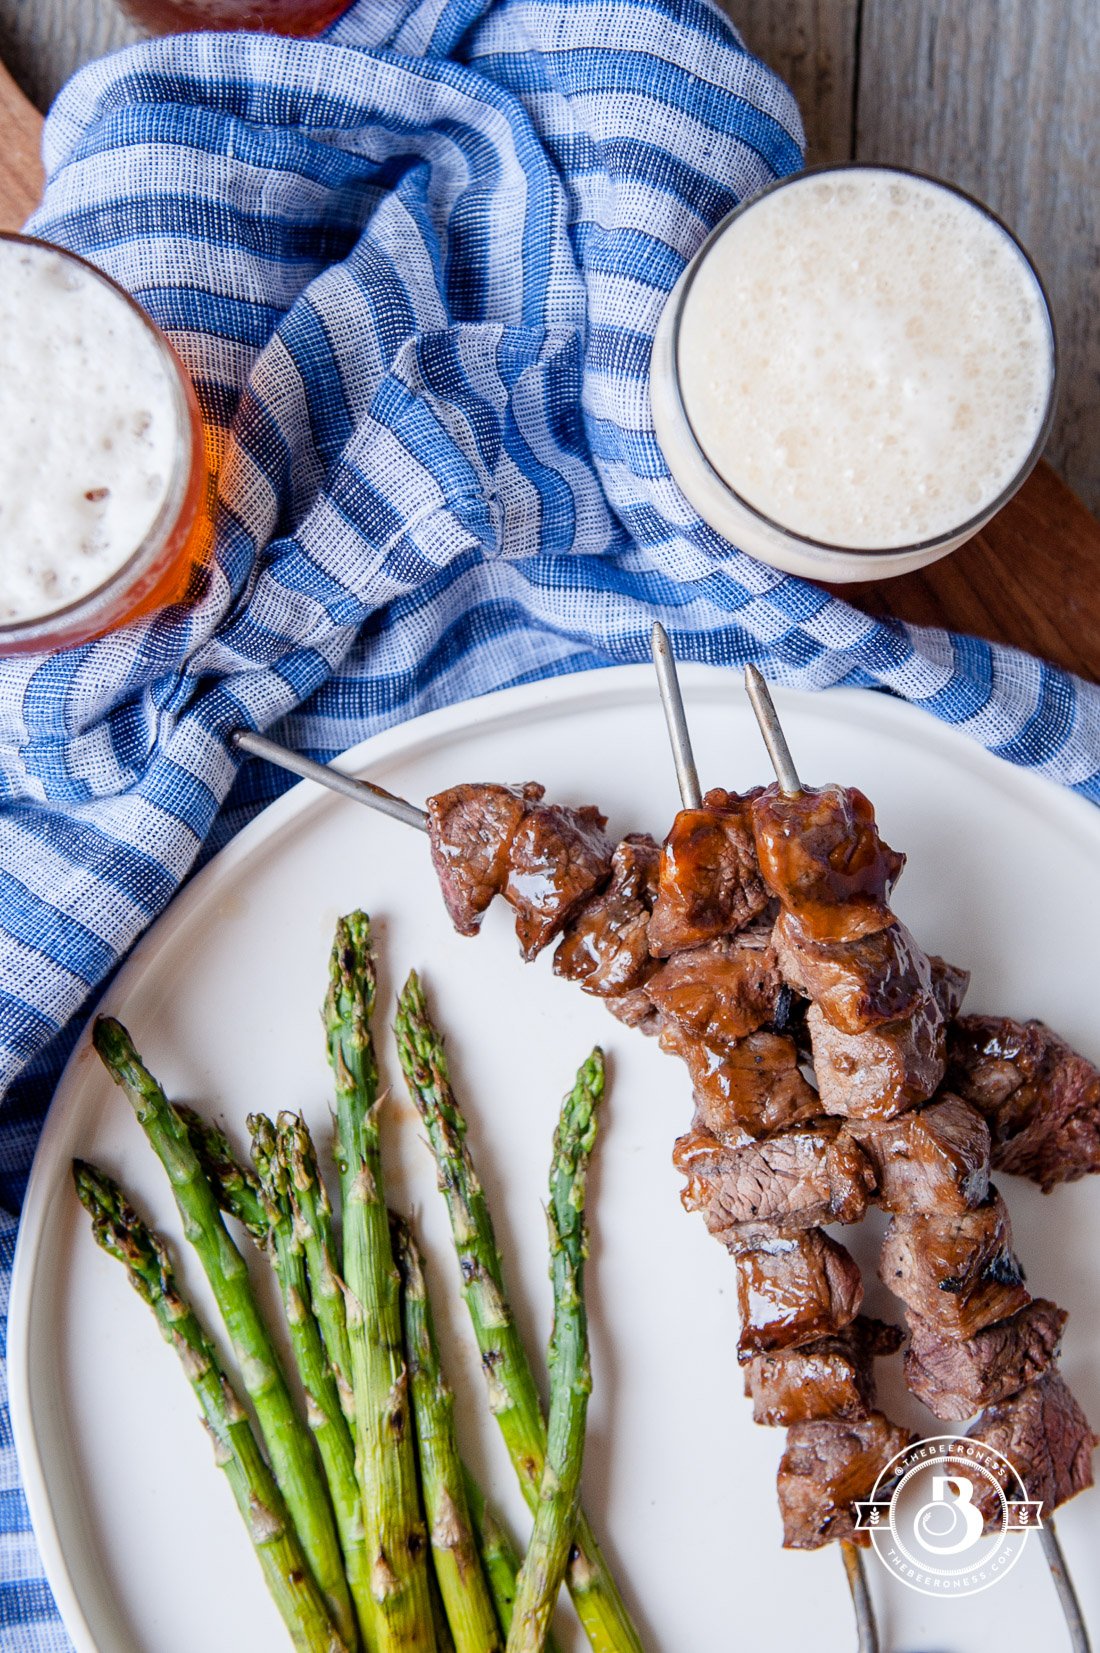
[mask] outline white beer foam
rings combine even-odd
[[[895,548],[932,539],[960,526],[989,504],[1010,484],[1034,446],[1046,409],[1053,364],[1045,306],[1036,278],[1010,237],[974,205],[928,181],[874,168],[842,175],[808,175],[761,199],[718,238],[697,271],[681,317],[678,360],[682,399],[697,438],[714,469],[751,506],[797,534],[849,549]]]
[[[94,591],[122,567],[142,543],[167,497],[181,440],[179,398],[166,361],[139,315],[105,282],[52,250],[0,239],[0,622],[24,621],[44,617]]]

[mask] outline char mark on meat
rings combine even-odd
[[[856,1530],[856,1502],[868,1499],[881,1472],[912,1440],[910,1433],[874,1411],[867,1418],[850,1420],[833,1419],[796,1423],[790,1430],[778,1474],[778,1495],[784,1530],[784,1547],[795,1549],[814,1549],[836,1540],[867,1541]]]
[[[968,1340],[985,1327],[1012,1315],[1030,1301],[1013,1249],[1009,1216],[1000,1195],[991,1187],[986,1203],[974,1210],[954,1213],[922,1213],[893,1217],[883,1242],[879,1273],[888,1288],[904,1301],[910,1314],[938,1326],[942,1336]]]
[[[665,1025],[674,1025],[684,1037],[702,1039],[713,1045],[731,1045],[773,1021],[782,985],[770,939],[770,928],[755,926],[735,935],[677,952],[658,967],[647,983],[647,990]]]
[[[711,1235],[727,1244],[738,1225],[766,1221],[788,1228],[812,1227],[833,1222],[853,1223],[864,1215],[873,1183],[872,1169],[859,1147],[843,1134],[838,1120],[820,1120],[784,1130],[734,1149],[726,1148],[699,1122],[674,1146],[673,1161],[688,1180],[680,1196],[686,1210],[700,1212]]]
[[[763,1031],[750,1034],[732,1047],[686,1036],[674,1023],[663,1026],[660,1037],[661,1048],[684,1059],[692,1078],[697,1114],[705,1126],[724,1144],[738,1147],[746,1134],[756,1137],[819,1115],[819,1099],[800,1071],[797,1047],[793,1039]]]
[[[761,1354],[807,1343],[842,1330],[857,1315],[864,1295],[860,1271],[849,1253],[819,1229],[786,1232],[767,1224],[743,1225],[732,1232],[727,1242],[736,1264],[741,1330],[737,1353],[742,1364]]]
[[[818,939],[805,929],[794,914],[785,910],[779,915],[773,932],[779,967],[785,980],[819,1007],[824,1019],[842,1032],[854,1035],[910,1016],[932,992],[931,964],[906,927],[896,920],[879,929],[850,940]]]
[[[809,1420],[830,1418],[863,1419],[874,1409],[873,1358],[894,1354],[903,1342],[900,1329],[861,1315],[839,1334],[791,1349],[754,1357],[745,1368],[745,1392],[752,1397],[754,1422],[763,1426],[782,1427]]]
[[[761,874],[765,885],[799,921],[804,934],[822,940],[851,940],[894,923],[887,901],[906,859],[888,847],[879,835],[870,801],[856,789],[832,786],[786,795],[774,784],[753,798],[752,823]]]
[[[986,1326],[969,1339],[944,1338],[940,1324],[910,1317],[911,1342],[905,1358],[905,1372],[908,1388],[941,1420],[964,1420],[988,1405],[1004,1400],[1037,1379],[1057,1360],[1062,1332],[1068,1315],[1050,1300],[1036,1299],[1008,1318]]]
[[[932,1102],[885,1121],[847,1121],[845,1129],[871,1161],[877,1185],[877,1203],[890,1212],[904,1214],[924,1211],[953,1212],[979,1207],[988,1198],[990,1132],[981,1114],[959,1098],[945,1093]]]
[[[607,998],[636,991],[657,968],[649,952],[649,923],[656,894],[660,847],[649,835],[628,835],[616,848],[612,857],[610,882],[602,892],[591,898],[569,925],[556,950],[553,961],[555,974],[578,981],[585,992]]]
[[[964,1016],[951,1025],[948,1042],[948,1084],[983,1113],[991,1126],[993,1166],[1038,1182],[1046,1193],[1056,1185],[1100,1170],[1100,1071],[1039,1020],[1020,1022],[998,1017]]]
[[[659,958],[738,931],[758,916],[768,904],[768,895],[760,879],[748,810],[752,792],[744,797],[717,788],[707,793],[700,808],[679,811],[661,853],[658,893],[650,926],[649,942],[652,953]]]
[[[822,1109],[828,1113],[855,1119],[888,1119],[930,1098],[940,1086],[945,1072],[945,1039],[942,1015],[932,995],[928,994],[910,1017],[896,1023],[887,1023],[859,1035],[844,1034],[826,1020],[818,1004],[810,1005],[807,1021]]]
[[[1082,1411],[1056,1367],[1009,1398],[988,1408],[967,1432],[968,1438],[983,1441],[1004,1455],[1020,1477],[1028,1498],[1042,1500],[1042,1517],[1047,1520],[1056,1508],[1093,1484],[1092,1453],[1098,1441]],[[990,1486],[978,1490],[975,1499],[991,1526],[999,1526],[999,1501]]]

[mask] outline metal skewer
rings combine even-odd
[[[683,808],[699,808],[701,792],[688,729],[675,659],[664,627],[657,621],[652,628],[651,648],[672,749]],[[746,669],[746,683],[764,737],[784,791],[795,793],[802,789],[765,681],[752,665]],[[879,1653],[880,1643],[871,1597],[859,1548],[849,1541],[841,1541],[840,1550],[852,1598],[856,1622],[858,1653]]]
[[[802,790],[789,748],[765,680],[755,666],[748,664],[745,669],[746,689],[783,793],[792,796]],[[1041,1544],[1066,1620],[1072,1653],[1091,1653],[1090,1642],[1073,1582],[1052,1519],[1039,1528]],[[852,1544],[842,1543],[841,1548],[856,1611],[861,1653],[877,1653],[878,1641],[860,1552]]]
[[[312,780],[329,789],[424,832],[428,831],[428,816],[424,810],[370,782],[350,776],[335,768],[317,763],[253,731],[241,729],[232,732],[231,741],[238,749],[265,760],[301,778]]]

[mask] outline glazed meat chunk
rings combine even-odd
[[[1046,1191],[1058,1184],[1100,1170],[1100,1071],[1039,1020],[1019,1023],[1007,1018],[965,1015],[950,1028],[948,1046],[949,1084],[984,1114],[989,1123],[992,1137],[992,1162],[996,1168],[1032,1179]]]
[[[740,1146],[746,1134],[756,1137],[820,1114],[819,1099],[800,1071],[797,1048],[792,1038],[763,1031],[751,1034],[731,1047],[687,1036],[673,1023],[662,1028],[660,1038],[662,1049],[682,1057],[691,1075],[697,1112],[702,1123],[726,1146]]]
[[[806,1018],[823,1112],[855,1119],[888,1119],[930,1098],[943,1080],[945,1069],[945,1039],[942,1015],[930,993],[911,1016],[899,1022],[887,1023],[858,1035],[842,1033],[826,1020],[818,1004],[811,1005]]]
[[[530,804],[512,839],[503,896],[516,911],[516,931],[524,959],[531,960],[564,929],[594,893],[607,882],[611,869],[612,847],[603,830],[606,818],[591,806],[574,810],[539,802]]]
[[[981,1114],[958,1097],[942,1093],[936,1100],[886,1121],[849,1121],[844,1128],[871,1162],[876,1179],[877,1203],[893,1213],[929,1211],[950,1212],[979,1207],[987,1198],[989,1187],[989,1130]]]
[[[970,983],[970,972],[952,964],[937,955],[928,956],[932,977],[932,992],[945,1023],[950,1023],[958,1014]]]
[[[775,1427],[816,1419],[835,1418],[865,1418],[874,1406],[873,1358],[895,1353],[903,1340],[900,1329],[861,1315],[839,1334],[791,1349],[754,1357],[745,1369],[745,1391],[752,1398],[755,1423]]]
[[[863,1216],[873,1184],[872,1168],[858,1146],[842,1134],[839,1121],[821,1120],[792,1127],[733,1149],[723,1147],[713,1135],[698,1123],[676,1143],[672,1160],[688,1180],[680,1196],[686,1210],[700,1212],[711,1235],[725,1243],[738,1225],[759,1221],[774,1222],[788,1228],[810,1227],[833,1222],[856,1222]]]
[[[856,1501],[868,1499],[881,1471],[910,1443],[910,1433],[875,1411],[865,1418],[852,1420],[831,1419],[796,1423],[791,1427],[779,1468],[777,1485],[786,1548],[815,1549],[831,1541],[851,1539],[856,1533]]]
[[[604,891],[590,900],[567,929],[554,955],[554,973],[580,982],[584,991],[603,997],[619,996],[639,988],[656,967],[649,953],[649,922],[656,893],[660,847],[649,835],[628,835],[616,848],[612,857],[610,881]]]
[[[476,934],[491,900],[503,890],[508,871],[511,844],[529,805],[542,799],[545,789],[536,782],[513,787],[484,782],[460,785],[427,799],[430,851],[447,909],[455,928],[463,935]]]
[[[751,793],[746,798],[716,788],[706,794],[701,808],[681,810],[676,817],[661,854],[658,893],[650,926],[650,948],[655,956],[664,956],[740,930],[762,912],[768,900],[757,865],[748,810]]]
[[[780,969],[785,981],[818,1005],[825,1020],[844,1033],[855,1034],[909,1016],[931,992],[931,965],[906,927],[896,920],[853,940],[815,939],[790,911],[782,911],[774,926],[774,943]]]
[[[858,1267],[849,1253],[818,1228],[788,1233],[763,1224],[754,1228],[745,1226],[733,1231],[727,1243],[735,1259],[741,1324],[738,1354],[743,1365],[756,1356],[803,1344],[839,1331],[857,1316],[864,1292]]]
[[[753,927],[738,934],[675,953],[662,964],[646,984],[648,993],[665,1025],[674,1024],[685,1036],[706,1039],[709,1043],[731,1045],[770,1022],[774,1017],[782,987],[768,929]]]
[[[1003,1454],[1021,1478],[1029,1498],[1042,1500],[1044,1519],[1048,1519],[1056,1508],[1093,1484],[1092,1455],[1097,1439],[1075,1399],[1056,1368],[1010,1397],[987,1409],[967,1432],[968,1438],[982,1440]],[[993,1489],[987,1486],[983,1498],[981,1478],[976,1477],[976,1501],[989,1522],[997,1515],[997,1503]],[[1019,1496],[1011,1489],[1008,1496]]]
[[[944,1338],[937,1324],[910,1319],[911,1338],[905,1361],[907,1387],[940,1419],[961,1420],[1033,1383],[1056,1361],[1067,1314],[1051,1301],[1038,1298],[1006,1319],[984,1327],[969,1339]]]
[[[981,1329],[1016,1312],[1030,1300],[1017,1259],[1013,1253],[1011,1229],[1006,1207],[992,1187],[987,1202],[975,1210],[952,1214],[914,1214],[892,1218],[883,1243],[879,1272],[884,1284],[904,1301],[910,1314],[938,1327],[944,1338],[970,1339]]]
[[[774,783],[754,798],[751,807],[752,823],[761,875],[766,886],[799,921],[804,934],[823,940],[851,940],[894,923],[887,899],[904,865],[905,857],[891,849],[879,836],[871,802],[857,789],[834,786],[808,788],[787,796]]]

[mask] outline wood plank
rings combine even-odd
[[[781,5],[774,0],[719,0],[751,50],[789,83],[799,104],[806,129],[808,164],[848,161],[853,155],[855,45],[860,0],[789,0]]]
[[[1100,125],[1095,112],[1100,81],[1100,9],[1095,0],[911,0],[864,0],[856,142],[858,159],[910,164],[954,181],[988,203],[1006,219],[1035,257],[1051,297],[1060,343],[1062,371],[1059,412],[1047,457],[1094,510],[1100,510],[1100,219],[1095,181],[1100,173]]]
[[[976,538],[947,558],[920,571],[893,580],[828,588],[873,616],[894,616],[920,625],[941,626],[1019,647],[1094,682],[1100,682],[1100,523],[1049,466],[1041,463],[1017,495]]]
[[[0,132],[4,136],[0,148],[0,229],[11,230],[19,229],[38,203],[42,188],[42,172],[40,149],[42,120],[0,62]]]

